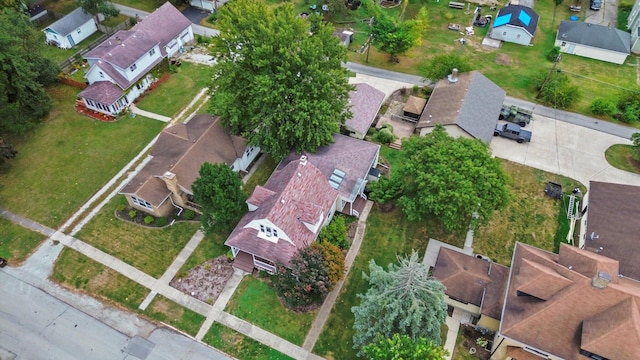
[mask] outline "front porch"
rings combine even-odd
[[[353,203],[346,202],[343,208],[339,211],[344,214],[354,216],[358,218],[366,206],[367,200],[364,195],[356,196],[356,197]]]

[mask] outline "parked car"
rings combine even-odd
[[[524,127],[529,124],[532,118],[532,111],[524,109],[514,105],[509,106],[503,105],[500,112],[499,116],[499,120],[505,120],[511,122],[516,123],[522,127]]]
[[[602,0],[590,0],[590,9],[592,10],[596,10],[596,11],[601,9],[602,5]]]
[[[508,123],[504,124],[497,124],[494,131],[494,136],[500,136],[508,138],[515,140],[519,143],[530,142],[532,134],[532,132],[522,128],[518,125],[513,123]]]

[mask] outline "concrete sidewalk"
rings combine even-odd
[[[171,118],[163,115],[157,114],[140,109],[134,104],[129,105],[131,111],[135,114],[143,116],[149,118],[161,121],[167,123],[171,121]]]

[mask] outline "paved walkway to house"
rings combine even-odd
[[[361,246],[365,234],[367,217],[373,205],[373,201],[367,201],[365,207],[360,215],[354,239],[345,259],[345,273],[343,279],[338,282],[334,288],[328,295],[315,318],[310,330],[307,335],[303,344],[303,348],[307,350],[312,351],[321,333],[339,294],[349,273]]]
[[[171,118],[163,115],[157,114],[140,109],[134,104],[129,105],[131,111],[135,114],[143,116],[149,118],[161,121],[166,123],[171,121]]]
[[[471,322],[471,318],[469,313],[458,308],[454,308],[452,316],[447,316],[446,320],[446,324],[448,329],[446,339],[444,346],[444,349],[448,350],[449,354],[446,358],[448,360],[452,359],[453,352],[455,348],[458,332],[461,324]]]

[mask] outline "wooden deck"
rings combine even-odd
[[[345,206],[340,212],[349,215],[355,216],[359,218],[359,214],[364,210],[367,200],[360,196],[357,196],[351,207],[349,203],[348,202]],[[353,213],[349,213],[351,209],[353,209]]]
[[[252,273],[254,268],[253,257],[249,254],[245,252],[241,251],[239,251],[233,262],[233,266],[250,274]]]

